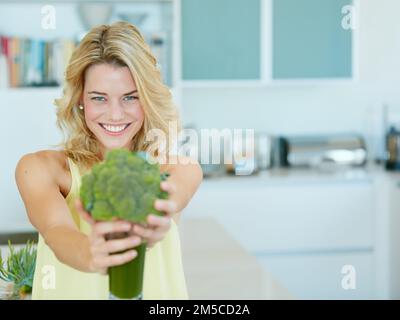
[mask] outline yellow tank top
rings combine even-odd
[[[49,247],[45,243],[43,237],[39,234],[36,266],[33,283],[32,299],[109,299],[108,276],[95,273],[87,273],[79,271],[60,262]],[[143,286],[143,299],[188,299],[186,286],[181,256],[180,240],[176,223],[172,221],[170,229],[164,239],[146,251]],[[81,176],[78,167],[72,160],[68,158],[72,179],[71,189],[66,200],[72,216],[80,231],[86,234],[90,233],[90,226],[85,220],[81,219],[75,208],[74,203],[79,195]]]

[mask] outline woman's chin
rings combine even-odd
[[[100,139],[101,144],[106,151],[120,148],[125,148],[128,146],[128,142],[123,139],[125,141],[101,141]]]
[[[103,135],[97,134],[96,136],[98,141],[101,143],[102,147],[106,150],[111,150],[119,148],[129,148],[130,145],[133,138],[133,135],[131,138],[131,134],[127,135],[124,135],[120,137],[104,137]]]
[[[110,150],[122,148],[127,148],[127,144],[109,144],[105,145],[105,149],[107,150]]]

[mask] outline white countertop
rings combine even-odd
[[[19,233],[32,232],[36,231],[35,229],[30,223],[27,217],[27,221],[1,221],[0,228],[0,233],[4,234],[5,233]]]
[[[216,176],[205,177],[203,183],[210,185],[228,184],[231,185],[237,184],[242,185],[250,184],[255,185],[276,185],[287,184],[310,183],[360,183],[371,182],[376,174],[387,172],[381,166],[373,165],[362,167],[347,167],[335,169],[319,169],[297,168],[276,168],[267,170],[263,170],[251,175],[236,176],[236,175],[223,174]]]

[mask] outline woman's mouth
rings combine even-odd
[[[101,123],[99,123],[100,127],[109,135],[116,136],[114,135],[119,135],[123,134],[130,125],[131,123],[124,124],[120,125],[112,125]]]

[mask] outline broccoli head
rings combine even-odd
[[[143,152],[132,152],[125,149],[115,149],[107,153],[104,161],[93,166],[91,172],[83,176],[80,191],[80,196],[85,210],[91,213],[92,217],[96,220],[103,220],[122,219],[134,222],[145,222],[147,216],[151,213],[157,215],[162,215],[162,213],[154,208],[154,202],[157,198],[164,199],[168,199],[168,193],[160,189],[160,183],[168,177],[168,173],[160,174],[160,170],[158,164],[152,164],[147,161],[147,154]]]

